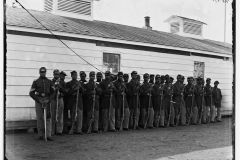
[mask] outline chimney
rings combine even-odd
[[[143,17],[145,18],[145,26],[143,28],[150,30],[152,30],[152,27],[150,25],[150,17],[148,16]]]

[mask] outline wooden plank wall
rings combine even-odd
[[[28,96],[29,91],[33,80],[39,77],[38,71],[40,67],[44,66],[48,69],[47,76],[52,80],[52,71],[57,68],[65,71],[68,75],[65,80],[70,81],[70,71],[74,70],[79,71],[84,70],[87,74],[91,71],[97,71],[71,52],[58,41],[54,39],[7,34],[7,71],[6,75],[7,80],[6,99],[6,120],[9,121],[32,120],[36,118],[34,105],[34,101]],[[138,71],[141,75],[145,73],[150,73],[163,75],[168,74],[176,78],[177,74],[182,74],[185,76],[193,76],[194,65],[194,61],[198,61],[205,62],[205,77],[212,77],[212,83],[217,79],[220,83],[219,87],[222,89],[223,97],[223,101],[222,105],[225,110],[232,110],[232,63],[231,61],[224,61],[219,59],[189,56],[174,55],[162,53],[145,51],[97,46],[93,43],[89,43],[65,40],[64,40],[73,50],[100,69],[103,69],[103,52],[120,54],[121,58],[120,67],[121,71],[127,73],[131,73],[132,69]]]

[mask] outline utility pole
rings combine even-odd
[[[226,42],[226,1],[224,1],[224,11],[225,9],[224,14],[224,42]]]

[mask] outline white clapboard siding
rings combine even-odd
[[[71,79],[70,72],[73,70],[79,71],[84,70],[88,75],[90,71],[98,71],[89,65],[65,47],[62,43],[55,39],[7,34],[7,65],[6,82],[7,86],[6,93],[6,121],[21,120],[26,120],[35,119],[36,115],[35,114],[34,102],[28,94],[33,80],[39,78],[39,68],[43,66],[47,67],[47,78],[52,79],[52,73],[54,69],[64,70],[68,75],[65,80],[68,81]],[[194,61],[205,62],[205,77],[212,77],[212,86],[215,79],[220,82],[219,86],[222,90],[223,98],[222,105],[224,110],[232,110],[232,70],[233,66],[231,61],[224,61],[220,59],[192,56],[175,55],[171,54],[147,51],[143,51],[130,49],[96,46],[96,44],[92,43],[64,40],[76,53],[97,67],[101,70],[104,68],[103,63],[103,52],[109,53],[120,54],[120,70],[126,73],[131,73],[131,71],[136,70],[141,76],[141,81],[143,73],[150,73],[163,75],[168,74],[176,79],[177,74],[181,74],[185,76],[193,76],[194,65]]]
[[[35,107],[31,106],[33,107],[28,108],[30,107],[16,107],[18,108],[12,107],[8,107],[6,110],[6,121],[17,121],[22,120],[20,121],[29,120],[35,120],[36,118],[36,114]]]

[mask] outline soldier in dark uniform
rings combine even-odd
[[[86,73],[84,71],[80,71],[79,76],[80,74],[80,81],[79,81],[83,89],[83,92],[80,93],[82,98],[82,108],[83,106],[82,111],[82,127],[84,131],[86,131],[88,126],[87,119],[87,114],[88,116],[87,110],[88,110],[86,106],[85,101],[87,98],[85,94],[84,93],[85,89],[85,85],[87,82],[86,77]]]
[[[115,90],[115,88],[112,81],[111,80],[111,75],[110,71],[106,71],[105,74],[105,78],[100,84],[100,86],[102,90],[102,103],[101,105],[102,109],[103,127],[103,131],[105,132],[109,130],[110,131],[115,131],[115,96],[114,96],[116,88]]]
[[[128,86],[127,90],[128,90],[129,99],[128,103],[130,112],[130,116],[129,125],[131,128],[136,129],[138,128],[139,114],[140,113],[139,106],[140,106],[139,101],[139,95],[140,83],[138,79],[137,78],[137,73],[136,71],[132,71],[131,76],[132,78],[129,83]]]
[[[204,113],[204,119],[206,119],[206,123],[207,122],[209,123],[210,121],[213,122],[215,121],[215,108],[212,101],[212,89],[213,89],[211,85],[210,86],[211,82],[211,79],[209,78],[206,79],[206,84],[204,88],[206,93],[204,97],[205,99],[205,106],[206,104],[205,109],[206,109]]]
[[[64,80],[65,80],[66,73],[63,71],[61,71],[59,75],[60,75],[60,80],[58,88],[59,90],[59,96],[58,96],[60,104],[59,102],[59,105],[57,119],[56,129],[56,133],[57,135],[61,135],[63,131],[64,123],[64,110],[65,108],[64,97],[67,93],[66,84]]]
[[[218,87],[219,82],[217,81],[214,82],[214,87],[212,91],[213,103],[215,106],[217,110],[217,122],[221,122],[221,102],[222,98],[221,89],[219,88]]]
[[[160,79],[160,84],[162,87],[162,100],[160,114],[160,121],[159,119],[160,122],[159,123],[160,127],[164,127],[165,117],[165,112],[163,104],[163,96],[164,98],[163,93],[163,88],[165,80],[165,76],[163,74]]]
[[[125,84],[127,84],[129,80],[129,75],[128,74],[124,74],[123,77]]]
[[[116,89],[116,95],[115,93],[116,99],[115,115],[116,119],[116,129],[118,130],[123,129],[127,130],[128,129],[128,125],[126,125],[128,122],[129,124],[129,117],[130,113],[129,112],[128,105],[126,97],[126,89],[127,89],[123,79],[123,74],[122,72],[118,72],[118,78],[115,82],[114,80],[114,85]],[[124,121],[126,121],[125,124],[125,127],[124,125]]]
[[[54,77],[52,81],[52,82],[55,88],[55,90],[52,101],[51,100],[52,107],[51,105],[52,121],[52,135],[57,134],[57,135],[61,135],[63,130],[63,118],[64,102],[63,98],[67,91],[66,90],[66,86],[64,80],[65,76],[64,75],[64,79],[62,75],[60,77],[60,73],[59,70],[55,70],[53,71]],[[60,72],[63,74],[63,73],[66,75],[64,72]]]
[[[149,83],[153,85],[154,85],[154,79],[155,75],[154,74],[150,74],[150,78]]]
[[[163,83],[161,83],[161,79],[160,75],[157,74],[155,77],[155,83],[153,87],[152,94],[153,95],[152,98],[154,113],[154,127],[159,127],[160,121],[160,114],[162,110],[163,106],[162,108],[163,92]]]
[[[72,71],[71,74],[72,80],[66,83],[66,86],[68,90],[68,104],[70,108],[71,120],[71,130],[70,128],[69,134],[73,134],[74,133],[74,129],[76,126],[76,133],[78,134],[82,134],[82,109],[83,111],[82,96],[83,88],[80,83],[77,79],[77,73],[76,71]]]
[[[182,82],[182,75],[178,75],[177,78],[177,82],[174,83],[173,88],[173,100],[175,103],[174,102],[175,118],[175,125],[179,125],[181,121],[180,116],[181,118],[182,110],[182,106],[184,105],[183,102],[183,98],[184,86]]]
[[[29,94],[34,101],[35,99],[35,107],[36,111],[37,125],[38,135],[40,140],[43,140],[44,135],[45,131],[44,124],[44,108],[46,108],[46,130],[47,140],[52,141],[51,136],[51,107],[50,100],[52,95],[54,91],[54,87],[51,81],[46,76],[46,69],[45,67],[41,67],[39,71],[40,76],[38,79],[34,80],[30,90]]]
[[[149,74],[145,73],[143,77],[144,77],[144,82],[142,84],[140,88],[140,113],[141,119],[140,124],[143,128],[147,127],[149,128],[153,128],[154,112],[152,102],[152,89],[153,85],[148,82],[149,78]]]
[[[197,110],[194,94],[195,87],[193,83],[193,77],[188,77],[187,79],[188,83],[185,87],[184,90],[184,98],[186,107],[186,111],[187,123],[190,124],[194,123],[195,124],[197,123],[196,114]]]
[[[202,117],[203,119],[204,103],[205,103],[204,100],[204,95],[205,91],[204,90],[204,86],[203,82],[204,82],[203,78],[200,78],[200,76],[197,80],[197,85],[195,87],[195,96],[196,102],[198,109],[198,122],[200,125],[203,121],[203,120]]]
[[[174,107],[175,106],[171,105],[171,97],[173,96],[173,92],[172,83],[169,82],[171,82],[170,79],[169,75],[165,75],[165,79],[166,81],[163,87],[163,107],[165,111],[165,125],[166,127],[169,123],[171,125],[169,126],[174,126],[174,118],[175,116]]]
[[[102,91],[99,85],[99,83],[95,82],[94,83],[95,75],[95,71],[94,73],[93,71],[89,73],[89,78],[90,78],[88,83],[84,85],[85,90],[84,94],[86,98],[85,101],[86,101],[85,106],[86,104],[87,116],[87,122],[86,120],[87,126],[87,130],[90,129],[89,131],[93,131],[94,133],[98,133],[99,125],[98,126],[99,116],[99,98],[101,94]]]
[[[169,83],[172,84],[173,84],[174,78],[172,77],[169,78]]]
[[[99,130],[102,130],[103,129],[102,124],[102,110],[101,103],[102,95],[99,95]],[[96,77],[96,82],[98,85],[102,82],[103,76],[101,72],[97,72]]]
[[[59,102],[59,92],[58,88],[60,80],[60,73],[58,69],[55,69],[53,72],[53,76],[52,83],[55,89],[55,90],[52,97],[51,102],[51,118],[52,128],[51,132],[53,132],[50,134],[55,135],[56,133],[56,122],[57,122],[56,118],[57,117],[56,114],[57,107],[58,109],[61,105],[62,108],[63,105],[60,100]]]

